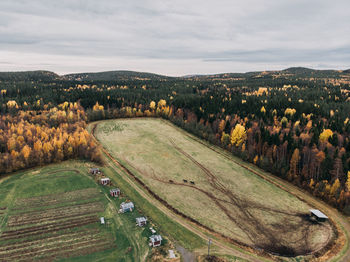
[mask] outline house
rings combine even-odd
[[[134,208],[134,204],[131,202],[126,202],[128,203],[122,202],[124,203],[121,203],[119,212],[123,213],[128,212],[132,212]]]
[[[136,224],[140,227],[142,227],[146,225],[147,223],[147,218],[143,217],[139,217],[137,218],[136,219]]]
[[[120,189],[119,188],[115,188],[110,190],[110,195],[113,197],[119,197],[120,193]]]
[[[110,179],[108,178],[101,178],[100,180],[100,184],[103,185],[110,185],[111,183]]]
[[[104,217],[100,217],[100,221],[101,225],[104,225],[105,224],[105,220]]]
[[[150,240],[149,245],[153,247],[157,247],[161,245],[162,237],[159,235],[153,235],[149,238]]]
[[[100,172],[99,168],[90,168],[89,173],[94,175],[99,174],[100,174]]]
[[[315,209],[310,209],[310,217],[316,219],[316,221],[320,222],[324,222],[329,218],[326,215],[319,210]]]

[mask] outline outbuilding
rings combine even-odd
[[[153,247],[157,247],[161,245],[162,237],[159,235],[153,235],[148,239],[150,239],[149,244],[149,245]]]
[[[103,185],[110,185],[111,182],[109,178],[101,178],[100,180],[100,184]]]
[[[94,175],[99,174],[100,174],[100,172],[99,168],[90,168],[89,173]]]
[[[119,197],[120,193],[120,189],[119,188],[115,188],[110,190],[110,195],[113,197]]]
[[[137,218],[136,219],[136,224],[140,227],[142,227],[146,225],[147,223],[147,218],[143,217],[139,217]]]
[[[134,206],[133,202],[126,202],[128,203],[122,202],[124,203],[121,203],[119,212],[123,213],[128,212],[132,212],[134,208]]]
[[[105,220],[104,217],[100,217],[100,221],[101,225],[104,225],[105,224]]]
[[[316,221],[320,222],[324,222],[329,218],[326,215],[319,210],[315,209],[310,209],[310,215],[311,217],[316,219]]]

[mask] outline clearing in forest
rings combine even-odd
[[[309,220],[308,215],[310,206],[294,196],[241,166],[220,149],[213,150],[190,136],[185,132],[160,119],[121,119],[99,122],[95,130],[95,135],[107,150],[156,194],[177,210],[206,227],[211,229],[229,238],[237,243],[285,256],[293,256],[309,254],[322,249],[331,241],[334,235],[331,223],[316,223]]]

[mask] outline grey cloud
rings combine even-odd
[[[34,57],[34,61],[22,61],[18,68],[33,68],[36,64],[39,70],[44,63],[38,59],[46,56],[56,60],[47,65],[53,69],[72,68],[79,71],[87,67],[83,64],[69,65],[76,57],[85,61],[94,61],[96,70],[108,65],[110,70],[139,68],[140,64],[147,72],[147,62],[151,70],[172,74],[182,74],[185,68],[193,73],[206,73],[215,70],[229,71],[245,67],[250,71],[264,66],[269,67],[300,65],[310,66],[324,65],[341,66],[350,64],[350,36],[347,31],[350,20],[347,11],[350,7],[350,1],[338,0],[336,5],[328,0],[264,0],[250,0],[240,1],[220,0],[216,1],[182,0],[167,1],[157,0],[136,0],[124,1],[102,0],[54,0],[50,1],[40,0],[0,0],[0,50],[9,62],[16,64],[16,56]],[[6,70],[6,65],[1,63],[3,59],[0,55],[0,70]],[[154,64],[159,64],[158,71]],[[94,70],[92,64],[89,69]]]

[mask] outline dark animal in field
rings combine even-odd
[[[170,183],[174,183],[174,181],[173,180],[169,180]]]
[[[188,181],[184,179],[183,178],[183,182],[187,183]]]
[[[190,182],[193,186],[195,183],[194,181],[190,181]]]

